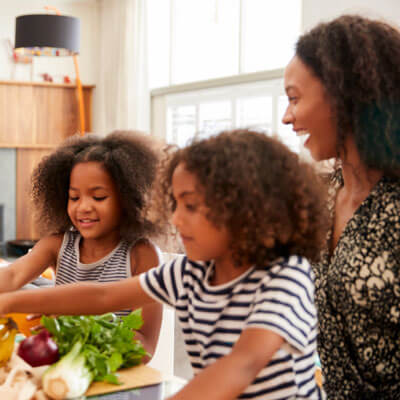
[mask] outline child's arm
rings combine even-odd
[[[142,288],[139,281],[139,277],[134,277],[116,282],[106,283],[78,283],[62,285],[52,288],[43,288],[36,290],[19,291],[8,293],[0,294],[0,314],[15,312],[66,315],[80,315],[101,314],[123,309],[138,308],[144,305],[155,302],[155,300],[148,296]]]
[[[16,290],[38,277],[49,265],[56,265],[58,253],[62,243],[63,235],[52,235],[42,239],[34,246],[30,252],[18,259],[8,267],[0,269],[0,293]]]
[[[269,363],[273,356],[280,348],[284,344],[284,339],[279,335],[269,330],[258,328],[247,328],[243,332],[233,348],[230,354],[222,357],[213,364],[206,368],[194,378],[179,392],[169,400],[215,400],[232,400],[237,398],[254,380],[260,371]]]
[[[135,338],[140,340],[147,352],[154,356],[160,331],[162,318],[162,305],[155,302],[154,303],[147,305],[142,308],[142,315],[144,323],[140,331],[137,331]],[[141,241],[134,246],[131,252],[131,266],[132,276],[137,275],[150,269],[160,264],[160,259],[154,246],[149,241]],[[143,361],[148,362],[151,358],[147,358]]]

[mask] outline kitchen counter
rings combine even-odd
[[[147,387],[125,391],[96,396],[90,396],[85,399],[92,400],[158,400],[162,400],[166,399],[171,396],[178,391],[183,388],[187,381],[177,377],[172,377],[159,384],[153,385]]]

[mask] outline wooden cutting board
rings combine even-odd
[[[91,396],[137,388],[143,387],[160,383],[164,380],[163,376],[161,372],[145,365],[140,365],[138,366],[118,371],[118,375],[119,381],[123,383],[120,386],[102,382],[95,382],[90,386],[85,395],[86,396]]]

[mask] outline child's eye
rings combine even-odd
[[[106,199],[107,197],[108,196],[103,196],[99,197],[95,196],[92,198],[96,201],[102,201]]]
[[[185,206],[188,211],[196,211],[197,207],[197,205],[191,204],[186,204]]]
[[[69,196],[69,200],[74,202],[75,201],[76,201],[80,198],[78,197]]]
[[[172,198],[171,201],[171,211],[174,212],[176,210],[177,206],[177,204],[174,198]]]

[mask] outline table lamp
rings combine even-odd
[[[60,15],[59,11],[53,8],[57,14],[43,14],[21,15],[16,18],[15,41],[15,49],[19,54],[35,56],[72,56],[74,61],[79,108],[80,130],[82,136],[85,132],[85,125],[84,108],[82,87],[79,75],[79,71],[77,55],[79,53],[80,31],[80,19],[70,16]],[[53,7],[45,7],[50,10]]]

